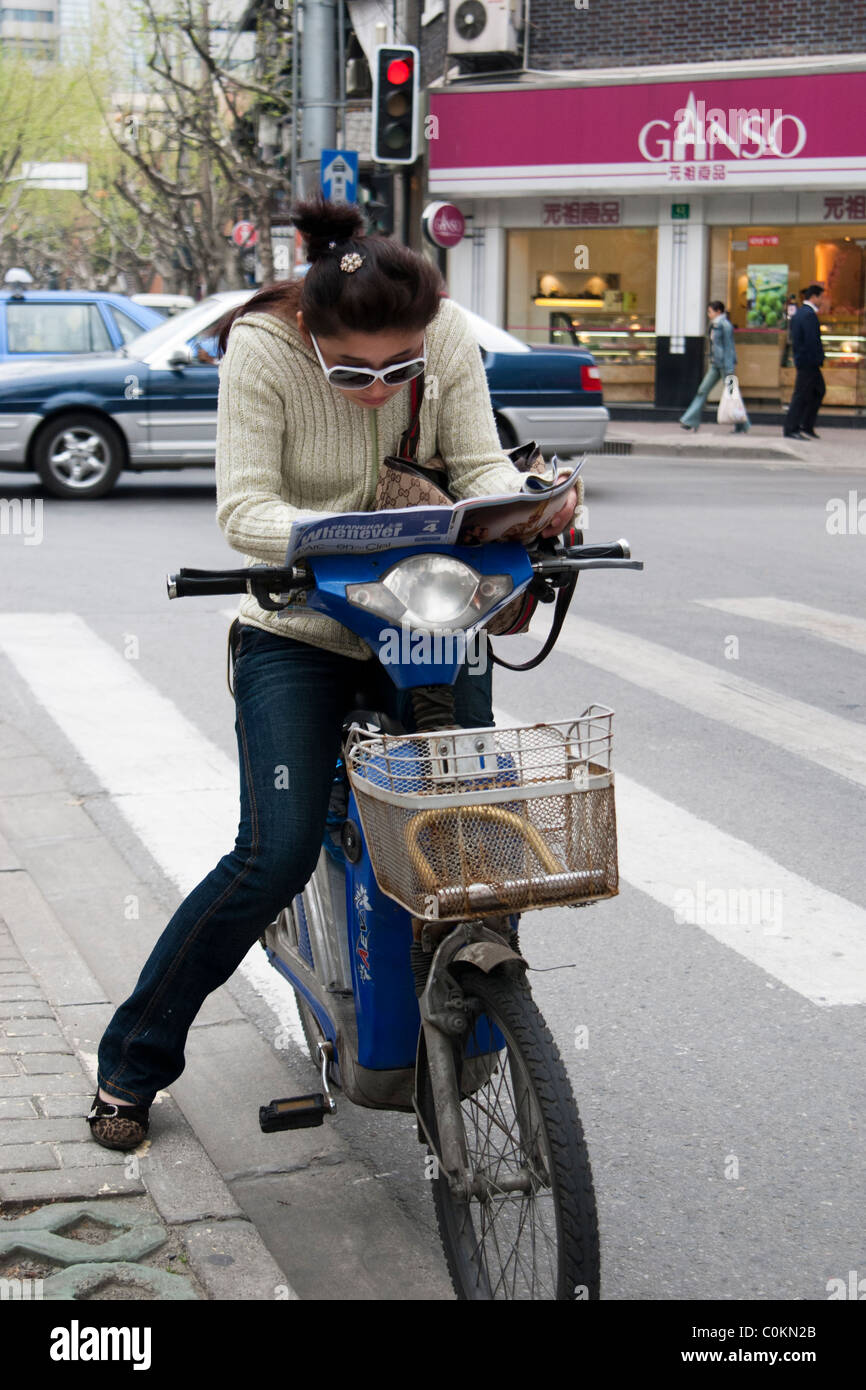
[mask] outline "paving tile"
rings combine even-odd
[[[35,1036],[29,1035],[20,1035],[9,1037],[4,1031],[0,1036],[0,1054],[65,1054],[74,1055],[73,1050],[60,1034],[55,1035],[39,1034]]]
[[[211,1299],[230,1301],[264,1301],[278,1299],[297,1299],[298,1295],[290,1287],[282,1270],[270,1256],[264,1258],[256,1228],[246,1220],[228,1220],[217,1222],[199,1222],[181,1231],[193,1271]]]
[[[38,1104],[41,1111],[44,1115],[51,1118],[70,1117],[78,1117],[83,1120],[91,1108],[95,1088],[91,1088],[87,1093],[78,1093],[44,1096],[39,1097]]]
[[[89,1081],[80,1070],[78,1076],[74,1077],[70,1074],[24,1074],[14,1077],[0,1077],[0,1097],[29,1096],[42,1097],[40,1096],[80,1094],[89,1089],[91,1099],[93,1094]]]
[[[35,1143],[5,1145],[0,1146],[0,1172],[13,1172],[54,1169],[60,1166],[58,1158],[49,1144]]]
[[[62,1033],[59,1025],[54,1018],[44,1018],[5,1020],[0,1025],[0,1037],[14,1038],[34,1036],[52,1036],[61,1037]]]
[[[36,1118],[38,1113],[32,1101],[26,1098],[16,1098],[12,1099],[0,1099],[0,1122],[11,1121]]]
[[[44,1281],[43,1296],[45,1300],[88,1300],[98,1297],[99,1287],[109,1284],[123,1291],[123,1297],[133,1302],[137,1295],[143,1299],[157,1299],[161,1301],[192,1300],[201,1301],[187,1277],[150,1267],[124,1262],[112,1262],[103,1264],[74,1265]]]
[[[96,1219],[107,1228],[124,1231],[133,1226],[157,1224],[158,1218],[148,1200],[137,1197],[132,1199],[109,1198],[96,1204],[90,1201],[59,1202],[15,1216],[9,1220],[17,1229],[53,1231],[62,1234],[68,1227],[86,1216]],[[6,1228],[0,1220],[0,1232]]]
[[[107,1166],[105,1167],[124,1167],[135,1152],[108,1149],[96,1143],[85,1130],[84,1135],[80,1142],[62,1142],[52,1145],[58,1154],[63,1168]],[[0,1146],[0,1163],[5,1149]]]
[[[82,1070],[79,1062],[73,1053],[56,1053],[22,1053],[18,1060],[28,1075],[71,1074],[82,1075]]]
[[[0,1129],[0,1166],[2,1166],[2,1158],[3,1148],[7,1145],[30,1143],[55,1143],[63,1141],[76,1142],[84,1137],[80,1120],[75,1117],[49,1119],[44,1117],[37,1117],[31,1110],[31,1116],[15,1118],[7,1116]]]
[[[163,1246],[168,1239],[168,1232],[146,1207],[133,1209],[131,1204],[111,1204],[104,1200],[75,1203],[54,1203],[38,1212],[0,1223],[0,1258],[17,1251],[56,1261],[65,1265],[139,1260]],[[105,1238],[97,1241],[75,1238],[74,1227],[81,1222],[99,1226]]]
[[[82,1167],[38,1172],[0,1173],[0,1202],[12,1203],[80,1199],[115,1194],[125,1197],[146,1193],[141,1179],[125,1178],[123,1169],[99,1167],[86,1169]]]
[[[34,999],[14,1001],[0,1001],[0,1020],[22,1018],[53,1018],[53,1011],[47,1001],[40,997],[39,999]]]

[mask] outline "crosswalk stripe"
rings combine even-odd
[[[615,777],[620,877],[673,912],[676,921],[696,926],[819,1006],[866,1004],[866,910],[783,866],[754,847],[663,798],[617,771]],[[517,725],[527,722],[497,706],[495,713],[498,726]],[[615,932],[615,907],[597,909],[611,912],[611,930]]]
[[[694,600],[697,604],[738,616],[798,630],[820,639],[832,642],[862,655],[866,655],[866,620],[770,596],[764,597]]]
[[[125,659],[100,638],[74,613],[0,613],[0,643],[38,700],[93,771],[115,805],[166,874],[186,896],[233,846],[239,820],[239,767],[203,735],[175,706],[136,671],[134,661]],[[256,944],[241,964],[241,972],[267,1001],[291,1036],[306,1047],[293,995]]]
[[[581,618],[568,619],[558,640],[557,649],[707,717],[757,737],[861,785],[866,785],[866,727],[782,694],[648,640]]]
[[[126,661],[74,614],[0,614],[0,644],[39,701],[89,766],[157,862],[183,893],[188,893],[232,846],[237,825],[238,767]],[[866,1003],[866,911],[788,870],[755,849],[617,773],[617,793],[622,877],[818,1005]],[[294,999],[255,947],[240,967],[296,1039],[301,1037]],[[496,713],[500,724],[525,722],[501,710]],[[741,892],[749,895],[746,913],[739,910]]]

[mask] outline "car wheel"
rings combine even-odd
[[[84,412],[71,412],[56,417],[41,430],[34,447],[34,465],[46,491],[56,497],[82,499],[102,497],[113,488],[123,467],[124,455],[122,438],[118,430],[108,421]]]
[[[516,446],[517,442],[514,432],[509,423],[502,417],[496,414],[495,419],[500,444],[503,449],[510,449]]]

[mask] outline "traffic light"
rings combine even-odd
[[[419,54],[417,47],[383,45],[376,48],[374,58],[372,114],[372,159],[376,162],[391,164],[412,164],[418,156]]]

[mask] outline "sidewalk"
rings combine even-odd
[[[768,460],[793,468],[817,468],[828,471],[859,472],[866,470],[866,430],[842,427],[822,427],[819,419],[817,429],[820,438],[812,442],[784,439],[781,425],[756,424],[745,434],[735,434],[727,426],[719,425],[709,414],[697,434],[685,431],[675,422],[613,419],[608,426],[605,438],[606,452],[735,463],[748,460]]]
[[[255,1300],[297,1297],[169,1095],[163,1092],[155,1102],[172,1114],[153,1155],[149,1139],[132,1152],[109,1151],[91,1140],[85,1120],[95,1089],[95,1055],[81,1047],[98,1037],[114,1010],[6,840],[0,834],[0,911],[15,906],[15,932],[0,914],[0,1299]]]
[[[384,1116],[394,1132],[394,1162],[370,1159],[365,1130],[380,1117],[339,1103],[337,1116],[319,1128],[264,1135],[258,1127],[258,1106],[267,1099],[314,1090],[312,1066],[298,1044],[289,1048],[282,1019],[271,1007],[269,989],[282,1000],[285,987],[269,969],[263,994],[239,973],[207,998],[189,1033],[184,1074],[153,1102],[150,1135],[132,1155],[103,1149],[92,1140],[85,1119],[94,1094],[99,1039],[177,903],[178,891],[150,858],[117,805],[0,648],[0,953],[5,983],[0,983],[0,1237],[16,1236],[0,1253],[0,1298],[22,1296],[18,1285],[8,1294],[2,1280],[44,1279],[42,1297],[69,1297],[67,1281],[48,1283],[74,1264],[73,1280],[95,1269],[103,1290],[84,1297],[165,1299],[175,1288],[196,1299],[451,1300],[454,1296],[427,1207],[419,1221],[417,1197],[424,1179],[423,1151],[408,1117]],[[117,1211],[126,1235],[151,1232],[136,1256],[110,1244],[109,1213]],[[42,1211],[42,1234],[14,1221]],[[65,1223],[66,1244],[52,1238],[51,1224]],[[182,815],[183,792],[166,809],[166,815]],[[87,1211],[60,1211],[59,1203],[89,1203]],[[163,1244],[148,1245],[158,1226]]]

